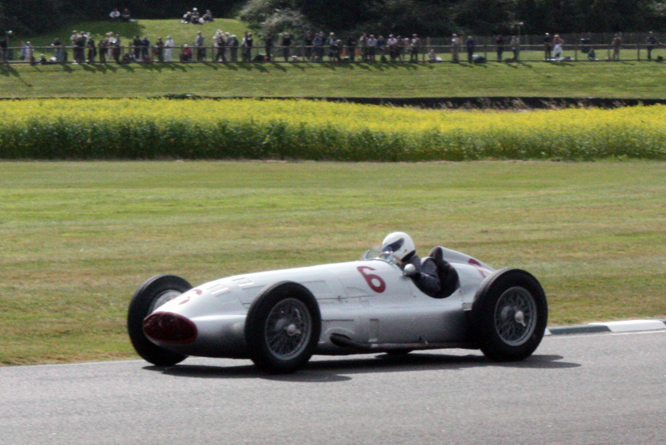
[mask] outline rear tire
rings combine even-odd
[[[487,277],[477,291],[472,310],[472,321],[476,339],[484,355],[495,361],[518,361],[529,357],[539,345],[544,335],[547,323],[548,311],[546,296],[538,280],[526,271],[515,269],[502,269]]]
[[[169,351],[151,342],[143,332],[143,320],[158,307],[175,298],[193,287],[185,280],[175,275],[157,275],[144,282],[135,293],[129,305],[127,322],[128,334],[136,352],[145,360],[157,366],[172,366],[184,360],[187,356]]]
[[[281,374],[294,372],[305,365],[309,360],[317,347],[321,331],[321,316],[318,304],[314,296],[306,287],[294,282],[282,282],[270,286],[262,290],[249,309],[246,320],[245,337],[250,357],[257,367],[270,374]]]

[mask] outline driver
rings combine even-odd
[[[440,292],[441,287],[436,266],[432,268],[424,268],[420,258],[415,251],[415,245],[411,237],[407,233],[401,232],[393,232],[385,237],[382,243],[382,252],[392,252],[393,256],[398,262],[399,267],[403,269],[408,264],[412,264],[416,270],[416,274],[411,277],[417,287],[427,295],[434,296]],[[433,264],[431,261],[427,264]]]

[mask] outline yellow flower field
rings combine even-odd
[[[0,158],[66,159],[257,158],[401,161],[486,159],[591,159],[611,157],[666,159],[666,106],[637,107],[608,110],[587,108],[535,111],[485,111],[431,110],[297,100],[220,100],[114,99],[87,100],[33,100],[0,102]]]

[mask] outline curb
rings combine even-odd
[[[588,334],[593,333],[611,333],[634,332],[660,330],[666,330],[666,320],[652,319],[647,320],[635,320],[591,323],[584,325],[553,327],[547,328],[545,332],[545,336],[552,335]]]

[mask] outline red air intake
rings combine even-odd
[[[186,344],[191,343],[197,339],[197,329],[194,323],[185,317],[175,314],[167,312],[157,312],[144,319],[143,324],[143,332],[150,338],[158,342],[174,344]]]

